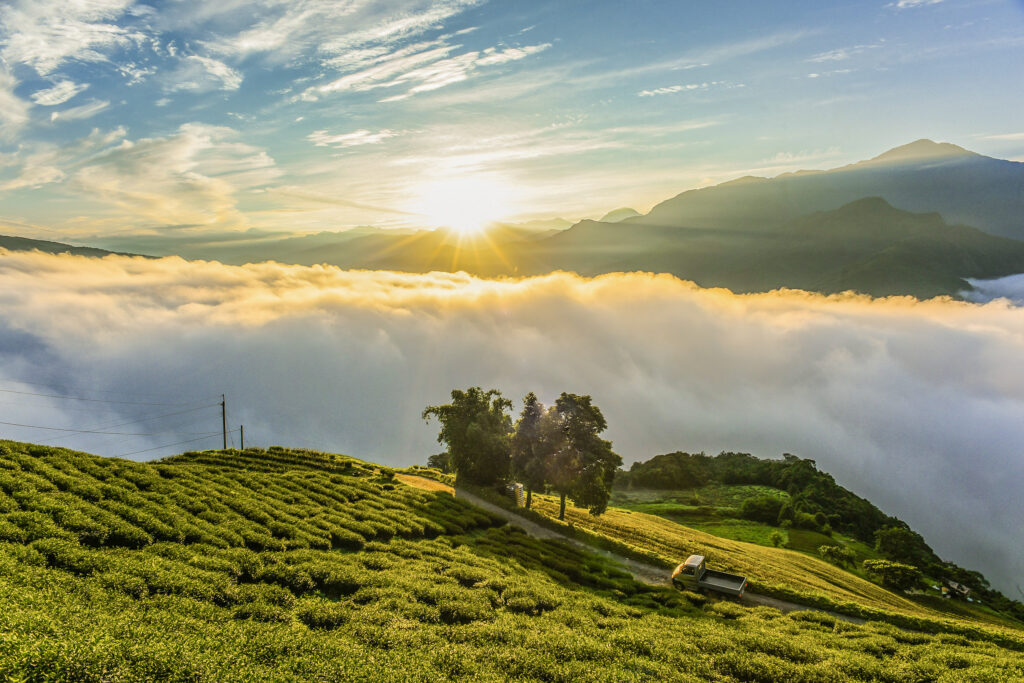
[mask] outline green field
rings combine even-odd
[[[907,632],[886,623],[849,624],[817,612],[781,613],[640,584],[607,559],[561,542],[535,540],[441,491],[426,491],[403,484],[391,470],[341,456],[283,449],[192,453],[148,465],[26,444],[0,441],[0,678],[7,681],[270,680],[520,680],[907,681],[1018,680],[1024,678],[1024,636],[1006,629],[962,624],[939,633]],[[629,516],[671,524],[656,517],[612,510],[610,522]]]
[[[921,600],[897,594],[869,581],[860,574],[837,567],[816,557],[816,549],[822,538],[833,544],[837,541],[811,531],[789,530],[791,537],[815,550],[815,554],[743,542],[702,531],[659,516],[613,507],[599,517],[592,516],[584,509],[568,506],[564,524],[557,521],[558,501],[555,497],[535,495],[535,510],[547,518],[547,525],[569,527],[569,531],[582,532],[621,546],[625,551],[666,567],[672,567],[690,554],[704,554],[713,568],[741,574],[747,577],[752,591],[851,614],[930,629],[956,629],[965,619],[976,624],[1007,626],[1016,631],[1021,625],[988,611],[940,600]],[[863,544],[848,541],[862,552],[869,552]],[[928,625],[915,623],[919,619],[928,620]]]

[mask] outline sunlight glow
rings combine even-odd
[[[507,217],[515,212],[515,196],[511,185],[493,177],[451,177],[429,182],[419,187],[417,200],[413,207],[414,212],[423,216],[432,226],[449,228],[466,237],[483,232],[488,224]]]

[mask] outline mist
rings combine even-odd
[[[119,257],[100,259],[0,251],[0,397],[5,423],[125,433],[121,435],[79,434],[0,424],[4,438],[66,446],[105,455],[150,459],[186,450],[220,447],[220,394],[226,394],[230,428],[245,424],[246,445],[319,448],[396,466],[422,463],[439,449],[436,426],[419,418],[425,405],[447,402],[451,388],[496,387],[517,402],[530,390],[549,403],[562,391],[591,394],[610,424],[607,435],[627,464],[668,451],[742,451],[769,458],[789,453],[813,459],[843,485],[911,524],[942,557],[981,571],[1012,597],[1024,571],[1021,486],[1024,482],[1024,310],[1003,298],[987,303],[820,295],[790,290],[748,296],[703,289],[667,275],[632,273],[586,278],[563,273],[524,279],[484,280],[461,273],[411,274],[263,264],[236,267],[207,262]],[[96,399],[75,402],[38,393]]]

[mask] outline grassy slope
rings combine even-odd
[[[1024,678],[1024,639],[996,630],[968,630],[961,634],[906,633],[881,622],[855,627],[816,613],[781,614],[769,608],[750,609],[637,583],[600,557],[561,543],[531,539],[444,493],[419,490],[396,481],[391,471],[341,456],[289,451],[203,452],[148,465],[11,442],[0,442],[0,678],[15,680],[264,680],[317,679],[638,680],[1007,680]]]
[[[717,536],[685,526],[659,516],[612,507],[600,517],[594,517],[584,509],[568,505],[566,513],[566,524],[620,544],[667,567],[673,566],[690,554],[706,555],[710,567],[747,576],[752,591],[794,600],[803,604],[823,606],[848,613],[931,629],[955,628],[947,608],[942,602],[914,601],[885,589],[854,574],[807,554],[784,548],[767,547]],[[1006,621],[977,611],[957,610],[954,615],[960,623],[1009,625]],[[558,498],[534,495],[535,509],[557,525]],[[922,618],[930,624],[914,624]]]
[[[611,500],[612,505],[626,510],[656,515],[689,528],[723,538],[775,548],[771,535],[777,531],[783,538],[782,547],[808,554],[817,559],[821,545],[837,545],[853,550],[855,562],[842,568],[864,580],[869,578],[859,566],[865,559],[884,559],[873,547],[853,538],[834,531],[830,537],[812,530],[791,528],[785,529],[740,518],[739,512],[744,499],[765,495],[774,495],[784,499],[789,498],[786,492],[766,486],[709,484],[698,488],[676,491],[642,489],[614,490]],[[915,603],[957,618],[967,618],[1019,628],[1020,623],[982,605],[939,600],[940,593],[929,589],[928,594],[907,597]],[[927,577],[920,588],[925,588],[938,581]]]

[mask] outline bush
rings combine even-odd
[[[884,586],[898,590],[907,590],[918,584],[921,578],[921,572],[913,566],[886,560],[864,560],[863,565],[864,570],[881,581]]]
[[[819,555],[827,561],[840,566],[845,566],[853,563],[855,559],[855,553],[851,549],[833,545],[823,545],[819,547]]]
[[[348,609],[336,602],[308,602],[301,605],[296,611],[296,616],[310,628],[329,630],[337,628],[349,621],[350,617]]]
[[[264,622],[286,622],[290,620],[291,616],[289,612],[283,608],[279,606],[256,602],[257,603],[246,603],[235,608],[232,615],[235,619],[259,621]]]
[[[776,496],[768,495],[764,495],[753,498],[749,498],[742,503],[740,514],[745,519],[772,525],[776,524],[785,501]]]

